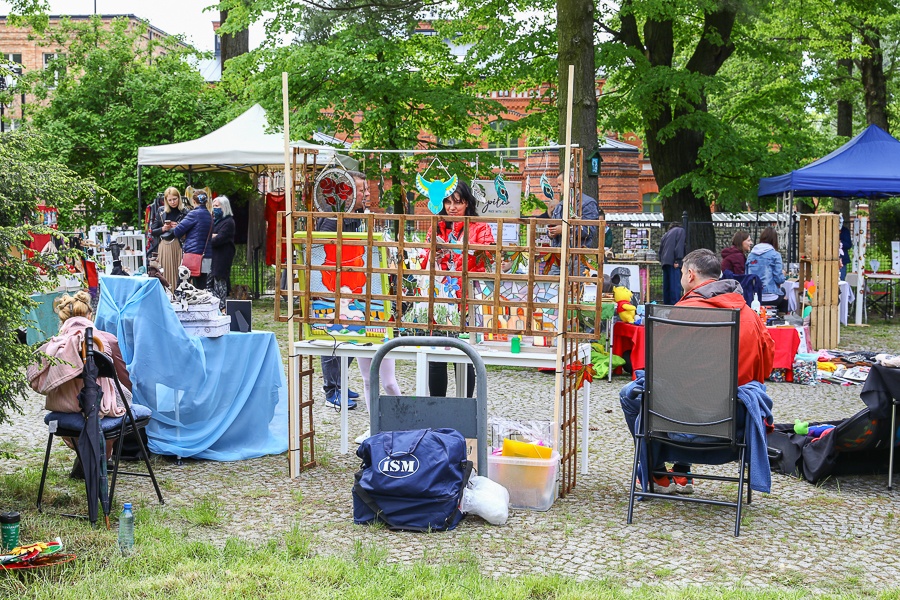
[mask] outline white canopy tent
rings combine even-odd
[[[142,166],[153,166],[187,172],[233,172],[253,174],[260,174],[270,170],[283,170],[285,162],[283,134],[267,133],[268,123],[265,110],[259,104],[255,104],[237,118],[211,133],[191,141],[138,148],[138,214],[140,220],[143,209],[140,188]],[[358,161],[336,153],[333,147],[297,141],[290,146],[317,150],[316,164],[322,166],[332,163],[337,163],[348,169],[358,169]],[[305,154],[306,159],[309,164],[312,160],[311,155]]]
[[[255,104],[240,116],[215,131],[192,141],[138,148],[138,166],[155,166],[183,171],[202,172],[232,172],[261,173],[271,169],[282,170],[285,162],[283,135],[278,133],[267,133],[268,123],[265,111],[259,104]],[[318,150],[317,165],[325,165],[335,160],[348,169],[356,169],[358,161],[345,156],[337,155],[334,148],[299,141],[291,143],[292,147],[300,147]]]

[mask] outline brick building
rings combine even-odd
[[[65,53],[65,48],[54,43],[28,38],[34,37],[29,27],[14,27],[9,24],[6,16],[0,16],[0,60],[11,65],[13,71],[26,72],[36,69],[45,69],[57,55]],[[120,17],[129,20],[129,29],[133,30],[146,25],[146,30],[141,37],[148,42],[158,39],[169,38],[172,43],[181,44],[165,32],[134,15],[128,14],[98,15],[105,25]],[[9,120],[3,127],[16,128],[21,120],[23,106],[27,112],[27,105],[35,100],[29,95],[16,95],[11,104],[3,106],[5,118]],[[93,15],[67,16],[73,22],[83,22],[91,19]],[[50,27],[57,25],[63,17],[59,15],[50,15],[49,20]],[[6,77],[6,85],[12,85],[15,80],[15,75]]]

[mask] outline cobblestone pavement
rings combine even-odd
[[[546,512],[512,511],[506,526],[491,526],[477,518],[468,518],[453,532],[429,534],[398,533],[353,525],[350,489],[359,460],[354,454],[339,455],[339,414],[320,403],[315,412],[318,455],[323,464],[290,481],[285,454],[232,463],[188,461],[181,467],[167,459],[157,458],[157,474],[163,483],[167,504],[161,510],[168,525],[189,537],[222,543],[231,536],[265,542],[294,529],[294,535],[308,536],[318,553],[347,556],[360,545],[381,552],[388,562],[425,562],[476,561],[487,576],[559,574],[580,579],[609,578],[626,584],[682,587],[695,584],[758,589],[798,589],[828,591],[896,586],[900,578],[900,490],[886,490],[885,477],[841,477],[816,485],[774,474],[772,494],[757,494],[745,509],[741,537],[733,538],[733,511],[720,507],[656,501],[637,504],[633,526],[625,523],[633,447],[618,406],[618,391],[626,379],[594,383],[591,410],[590,473],[578,475],[576,490]],[[489,371],[489,415],[550,419],[554,377],[530,370]],[[848,417],[863,407],[857,387],[769,384],[777,422],[792,422],[795,417],[824,420]],[[40,399],[35,396],[15,422],[0,427],[0,437],[12,441],[20,460],[0,460],[0,473],[40,464],[46,437]],[[198,528],[185,521],[182,509],[206,499],[218,503],[222,524]],[[117,500],[135,502],[140,510],[156,505],[152,490],[146,482],[125,479],[117,491]],[[362,406],[350,414],[351,438],[367,429],[367,415]],[[734,486],[699,481],[698,492],[725,498]],[[398,375],[403,391],[414,390],[414,371],[398,362]],[[54,464],[62,471],[71,463],[71,454],[58,448]],[[357,367],[352,366],[352,388],[362,390]]]

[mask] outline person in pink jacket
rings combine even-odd
[[[125,402],[131,402],[131,382],[115,335],[99,330],[92,321],[91,298],[87,291],[81,290],[71,296],[64,294],[55,301],[54,308],[61,321],[59,332],[39,348],[40,358],[36,363],[28,367],[26,374],[31,388],[46,397],[45,408],[50,411],[76,413],[82,411],[77,397],[84,385],[81,377],[84,365],[81,352],[86,329],[93,328],[94,348],[111,359],[126,398],[119,398],[114,384],[110,379],[103,377],[96,379],[102,393],[99,412],[101,417],[119,417],[125,414]],[[111,456],[114,440],[107,440],[107,457]],[[74,441],[68,438],[62,438],[69,447],[74,449]],[[73,470],[74,477],[80,467],[76,458],[76,466]]]

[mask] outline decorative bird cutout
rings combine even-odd
[[[451,195],[455,190],[458,184],[458,180],[456,175],[451,176],[448,180],[440,180],[436,179],[431,181],[424,179],[421,174],[417,174],[416,181],[416,185],[418,190],[429,197],[428,208],[434,214],[439,214],[443,206],[443,200]]]
[[[509,194],[504,180],[502,174],[498,174],[495,178],[494,183],[498,201],[497,206],[503,206],[509,204]]]
[[[542,192],[546,198],[552,201],[554,198],[555,194],[554,190],[547,177],[546,174],[542,174],[540,181]]]

